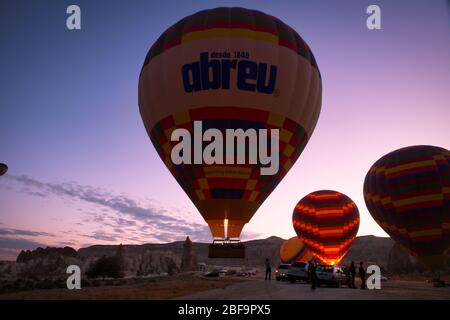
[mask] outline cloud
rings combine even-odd
[[[63,247],[68,246],[70,247],[75,246],[78,244],[73,240],[68,240],[66,241],[62,241],[57,243],[58,248],[59,247]]]
[[[31,240],[17,238],[1,237],[0,238],[0,248],[3,249],[27,250],[32,250],[37,248],[38,247],[46,247],[45,245]]]
[[[33,236],[31,237],[38,236],[49,236],[53,237],[54,235],[45,232],[41,232],[26,230],[10,229],[6,229],[0,228],[0,235],[5,236]]]
[[[117,241],[117,239],[124,239],[124,233],[134,237],[137,232],[141,234],[143,238],[151,241],[168,242],[181,240],[188,235],[195,241],[211,241],[211,233],[206,223],[199,223],[191,216],[176,215],[177,209],[170,209],[157,205],[155,200],[149,200],[150,205],[143,206],[135,200],[124,195],[118,195],[111,192],[90,186],[83,186],[73,182],[67,183],[50,183],[42,182],[27,176],[18,176],[10,175],[6,178],[22,184],[24,192],[34,196],[38,193],[40,197],[47,197],[53,195],[80,200],[94,205],[104,207],[88,214],[89,216],[82,221],[86,225],[90,223],[110,227],[112,231],[96,231],[89,235],[83,234],[83,236],[105,241]],[[124,230],[133,230],[131,234]],[[247,232],[246,237],[251,234]]]
[[[111,192],[89,186],[82,186],[73,182],[65,183],[52,183],[42,182],[27,176],[20,176],[8,175],[7,178],[23,185],[22,191],[28,194],[36,196],[38,192],[40,197],[48,197],[52,195],[67,197],[84,201],[91,204],[103,206],[102,213],[94,213],[93,217],[84,220],[85,223],[94,222],[117,229],[121,229],[129,227],[139,228],[142,230],[151,230],[150,237],[157,241],[168,241],[179,240],[181,235],[188,235],[199,241],[209,241],[211,236],[208,228],[205,224],[197,223],[190,217],[177,217],[171,214],[171,210],[163,207],[157,207],[151,200],[152,205],[148,206],[143,206],[133,199],[123,195],[116,195]],[[117,238],[118,232],[107,234],[104,232],[95,234],[88,236],[96,239],[112,241]],[[105,208],[116,213],[111,217],[105,218]]]
[[[96,231],[91,235],[84,235],[87,237],[92,238],[97,240],[108,241],[116,242],[117,240],[118,239],[114,236],[103,231]]]
[[[39,247],[46,247],[46,245],[38,241],[27,239],[30,237],[38,237],[42,236],[51,237],[55,236],[46,232],[41,232],[28,230],[24,230],[4,228],[0,228],[0,260],[14,260],[21,250],[33,250]]]
[[[117,224],[121,226],[134,226],[136,225],[136,221],[128,220],[122,218],[118,218],[116,221]]]

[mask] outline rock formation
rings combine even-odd
[[[68,257],[77,258],[78,254],[76,250],[70,247],[59,248],[51,247],[43,248],[39,247],[34,250],[22,250],[18,256],[15,262],[22,263],[26,263],[32,260],[43,259],[55,259],[59,257]]]
[[[165,274],[172,275],[178,272],[180,268],[180,259],[173,253],[169,251],[146,251],[144,254],[136,256],[130,263],[130,267],[128,271],[138,276],[142,276],[157,275]]]
[[[196,271],[198,270],[197,259],[195,252],[193,250],[192,246],[193,246],[192,242],[189,238],[189,236],[188,236],[185,241],[183,245],[183,253],[181,265],[181,271],[184,272],[192,271]]]

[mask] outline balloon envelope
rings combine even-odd
[[[440,267],[445,261],[449,252],[450,242],[450,151],[439,147],[422,145],[424,146],[411,146],[394,151],[380,158],[369,170],[364,181],[364,197],[367,208],[375,220],[395,241],[403,246],[428,268]]]
[[[302,152],[314,129],[320,112],[321,100],[321,77],[314,57],[309,47],[294,30],[278,19],[258,11],[239,8],[218,8],[199,12],[181,20],[166,30],[152,46],[147,54],[139,79],[139,108],[147,132],[160,157],[209,225],[213,236],[234,238],[239,237],[243,227],[286,174]],[[184,129],[194,136],[194,121],[202,121],[203,132],[209,129],[219,130],[225,138],[226,129],[240,129],[244,130],[279,129],[279,171],[273,175],[262,175],[260,170],[262,166],[260,158],[256,164],[244,163],[187,163],[175,164],[171,159],[172,149],[180,142],[170,140],[175,129]],[[250,147],[240,151],[248,159]],[[227,155],[235,160],[237,152],[231,156],[226,149]]]
[[[310,261],[313,257],[312,253],[308,250],[301,240],[297,236],[291,238],[287,240],[281,245],[279,253],[281,262],[287,264],[291,264],[295,262],[306,262]]]
[[[355,238],[358,230],[360,221],[359,212],[355,203],[347,196],[339,192],[330,190],[322,190],[310,193],[298,202],[293,213],[293,225],[296,232],[307,248],[311,250],[312,254],[322,262],[328,264],[338,264],[346,254],[352,242]]]
[[[4,175],[8,170],[8,168],[6,164],[2,163],[0,163],[0,176]]]

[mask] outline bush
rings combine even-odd
[[[107,277],[118,278],[123,277],[123,271],[121,265],[120,259],[115,256],[111,257],[106,257],[104,256],[92,264],[86,274],[90,278],[96,278],[100,277],[104,278]]]
[[[36,284],[35,287],[37,289],[52,289],[56,287],[57,287],[53,281],[49,279],[44,279]]]

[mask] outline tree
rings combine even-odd
[[[87,274],[88,278],[95,278],[100,277],[104,278],[107,277],[118,278],[123,277],[123,271],[119,259],[115,256],[109,257],[103,256],[91,265],[89,269],[86,274]]]

